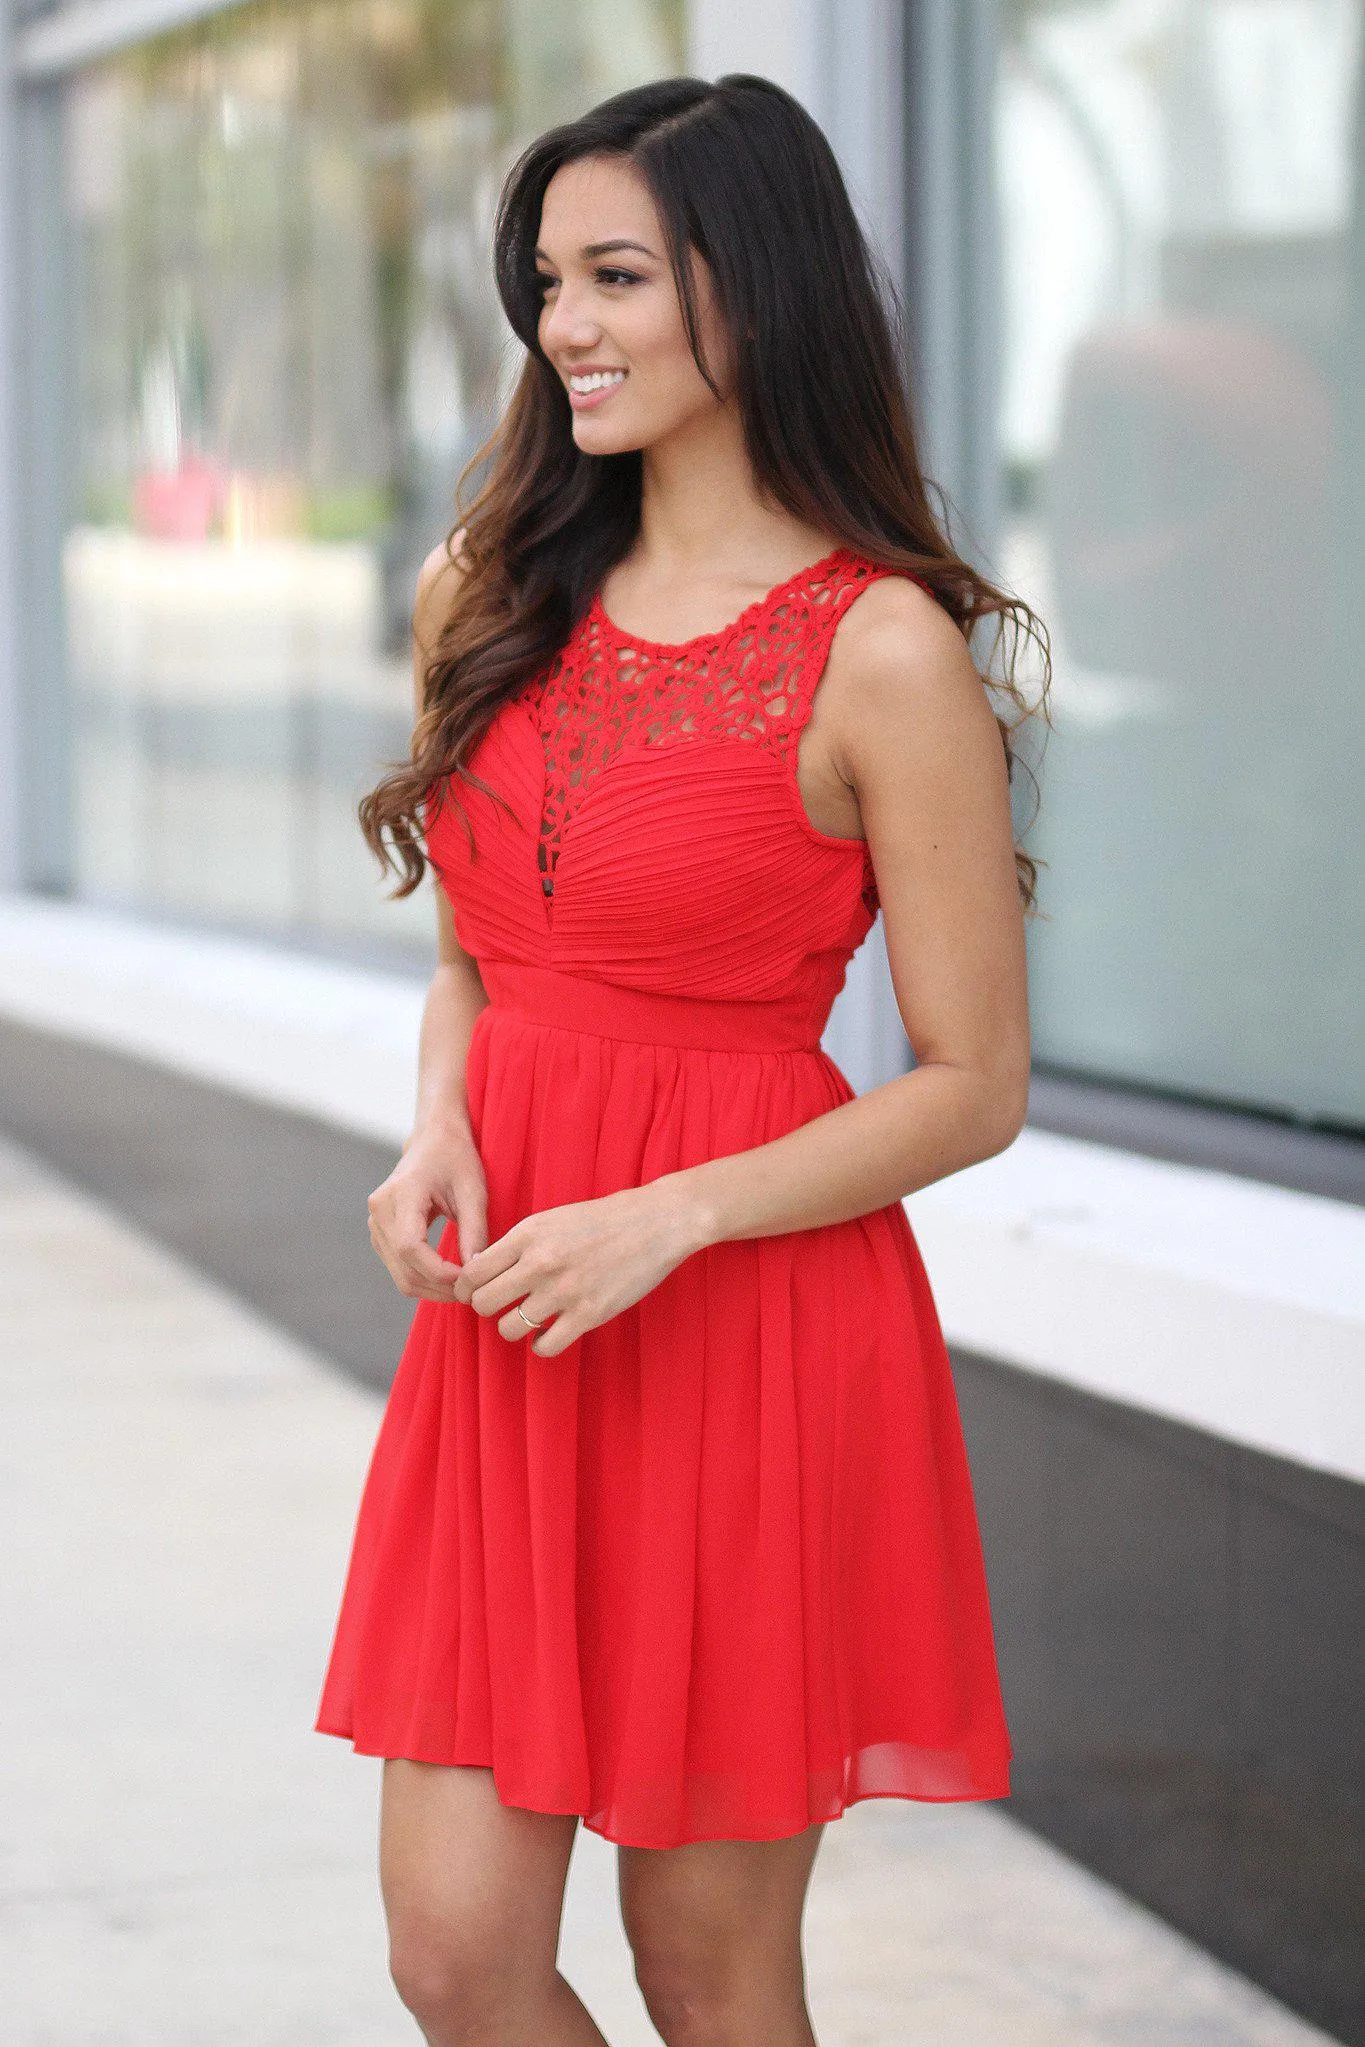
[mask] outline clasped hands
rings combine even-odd
[[[481,1316],[492,1318],[507,1341],[527,1341],[538,1356],[557,1356],[583,1335],[633,1305],[707,1241],[701,1210],[679,1175],[665,1175],[645,1185],[538,1211],[522,1218],[493,1243],[486,1241],[486,1182],[472,1142],[411,1143],[396,1169],[369,1199],[370,1238],[402,1293],[414,1297],[467,1303]],[[461,1255],[458,1265],[437,1253],[427,1241],[427,1231],[438,1214],[456,1223]],[[546,1324],[532,1334],[526,1321]]]

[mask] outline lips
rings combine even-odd
[[[575,412],[593,409],[608,400],[625,383],[627,372],[612,367],[572,372],[569,381],[569,396],[571,407]],[[587,388],[576,388],[581,382]]]

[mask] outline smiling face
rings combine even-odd
[[[657,209],[643,178],[625,158],[591,156],[562,166],[548,183],[543,201],[535,267],[541,281],[540,346],[565,383],[573,413],[574,440],[585,452],[602,455],[644,448],[716,413],[722,405],[704,379],[690,349]],[[725,334],[714,304],[707,267],[692,253],[692,270],[702,346],[706,362],[722,392],[727,392]]]

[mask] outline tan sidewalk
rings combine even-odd
[[[215,1287],[14,1151],[0,1146],[0,1546],[6,1561],[0,1603],[8,1667],[0,1708],[7,1781],[0,1841],[0,1967],[5,2047],[384,2047],[420,2037],[389,1986],[374,1862],[377,1765],[311,1729],[354,1511],[380,1405]],[[1011,1822],[999,1808],[937,1808],[874,1800],[827,1828],[806,1919],[811,1999],[822,2047],[1304,2047],[1321,2036]],[[635,1990],[617,1915],[612,1849],[581,1831],[568,1891],[562,1962],[616,2047],[654,2041]]]

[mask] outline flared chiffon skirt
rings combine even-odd
[[[637,1304],[546,1359],[464,1303],[418,1303],[370,1461],[316,1726],[371,1755],[490,1767],[504,1804],[582,1816],[586,1826],[621,1844],[661,1848],[696,1839],[786,1837],[871,1795],[944,1800],[1006,1797],[1010,1764],[976,1516],[950,1367],[928,1280],[904,1208],[898,1203],[844,1223],[711,1246],[689,1257]],[[488,1182],[490,1243],[531,1212],[598,1196],[773,1139],[853,1097],[842,1071],[817,1047],[765,1049],[634,1040],[494,1002],[478,1015],[465,1072],[471,1119]],[[439,1248],[459,1257],[453,1225]]]

